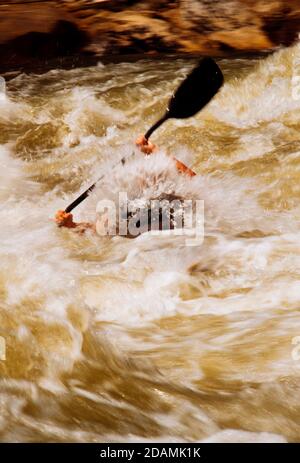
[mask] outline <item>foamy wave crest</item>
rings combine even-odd
[[[271,56],[261,61],[252,72],[245,77],[234,79],[224,85],[221,93],[211,105],[210,110],[218,119],[236,127],[245,128],[276,119],[279,120],[291,112],[300,110],[300,99],[295,99],[293,95],[293,78],[296,72],[295,65],[295,59],[300,57],[300,42],[293,47],[278,51]]]

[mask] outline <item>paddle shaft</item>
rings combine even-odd
[[[66,214],[67,213],[69,213],[83,201],[88,197],[89,193],[93,191],[97,183],[103,179],[104,177],[105,179],[105,174],[104,174],[94,183],[88,188],[77,198],[65,209]],[[122,158],[113,168],[120,164],[123,164],[124,166],[125,160],[126,162],[125,158]]]
[[[65,209],[66,214],[67,213],[69,213],[83,201],[87,198],[89,194],[95,187],[97,182],[96,182],[92,185],[86,190],[75,200]],[[103,176],[102,176],[98,181],[105,177]]]
[[[164,116],[155,123],[146,133],[144,137],[147,141],[149,139],[153,132],[163,124],[169,117],[168,111],[167,111]]]

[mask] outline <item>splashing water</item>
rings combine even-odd
[[[0,76],[0,101],[5,101],[6,99],[6,83],[4,78]]]
[[[300,334],[300,254],[299,250],[300,102],[292,97],[293,60],[300,54],[300,45],[261,60],[224,60],[219,62],[227,82],[212,103],[193,119],[167,122],[152,138],[160,147],[155,156],[146,158],[134,147],[134,139],[148,128],[164,110],[170,94],[195,63],[182,60],[113,64],[69,71],[55,70],[43,75],[20,75],[7,83],[6,97],[1,99],[0,126],[0,219],[0,334],[6,342],[6,360],[0,361],[0,440],[5,441],[150,441],[277,442],[299,440],[299,386],[300,364],[293,352],[293,339]],[[171,191],[187,199],[203,199],[205,203],[205,240],[200,247],[186,247],[183,236],[143,234],[134,241],[119,237],[80,236],[69,230],[56,228],[52,219],[57,209],[63,208],[103,173],[108,174],[92,196],[75,211],[75,220],[95,220],[96,202],[102,198],[115,198],[119,191],[126,191],[131,197],[148,198]],[[191,180],[178,175],[168,154],[172,154],[197,171],[198,175]],[[130,157],[124,166],[112,167],[122,156]]]

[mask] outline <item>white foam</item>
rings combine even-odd
[[[288,423],[280,434],[241,431],[249,429],[276,429],[256,421],[247,411],[235,414],[240,429],[220,430],[219,421],[224,422],[227,411],[210,404],[214,418],[209,418],[199,405],[191,405],[190,394],[202,401],[202,385],[212,394],[225,394],[269,408],[259,387],[273,381],[278,387],[273,396],[275,404],[285,397],[284,381],[277,379],[298,377],[299,366],[293,361],[291,339],[299,333],[299,208],[265,209],[260,196],[276,186],[277,177],[272,185],[262,174],[242,176],[231,167],[238,161],[250,161],[277,149],[282,140],[288,143],[295,141],[299,104],[290,98],[291,62],[295,48],[270,57],[245,77],[227,83],[215,100],[193,121],[169,122],[152,139],[161,146],[156,154],[146,158],[134,147],[134,138],[153,122],[179,80],[189,70],[186,64],[165,65],[137,63],[116,67],[109,65],[82,70],[50,72],[43,76],[21,76],[8,84],[8,94],[14,97],[1,102],[0,124],[31,122],[37,125],[47,122],[64,128],[58,148],[37,151],[25,162],[18,157],[13,141],[1,146],[0,195],[1,316],[8,327],[13,326],[16,357],[20,355],[17,374],[26,381],[9,379],[0,385],[2,415],[8,423],[14,411],[19,413],[21,426],[32,436],[39,432],[53,439],[98,440],[105,432],[94,426],[94,411],[102,413],[101,404],[115,407],[113,412],[122,414],[122,407],[139,419],[141,411],[126,395],[127,382],[115,404],[124,376],[134,392],[136,384],[148,391],[153,408],[142,412],[162,429],[158,439],[197,441],[208,433],[211,442],[283,442],[294,426],[293,418],[273,409],[275,423]],[[184,237],[162,232],[158,237],[147,233],[134,240],[78,235],[69,230],[58,229],[51,220],[57,209],[63,208],[103,173],[105,177],[90,197],[74,213],[75,220],[95,220],[96,202],[104,198],[117,199],[119,191],[125,191],[130,198],[150,199],[164,193],[174,193],[186,199],[205,200],[205,243],[195,248],[186,246]],[[40,390],[48,392],[56,403],[73,402],[78,394],[83,408],[81,423],[90,425],[90,430],[64,426],[56,417],[56,408],[46,407],[38,419],[22,412],[31,399],[48,401]],[[213,153],[207,153],[204,174],[191,179],[178,175],[173,162],[166,154],[167,150],[191,164],[211,141],[222,148],[234,134],[238,140],[232,151],[217,160]],[[278,169],[281,179],[290,174],[286,166],[297,172],[298,151],[292,147]],[[188,141],[193,130],[200,130],[204,146],[195,147]],[[253,402],[243,394],[249,383],[256,385]],[[130,427],[129,438],[143,440],[136,430]],[[123,156],[130,158],[123,166],[111,167]],[[16,387],[23,399],[13,408]],[[215,124],[222,128],[222,136],[212,136]],[[178,132],[186,146],[169,136]],[[98,132],[95,120],[98,116],[104,128]],[[120,440],[112,431],[104,436]],[[294,184],[292,193],[297,200],[297,189]],[[215,172],[218,162],[226,165]],[[37,384],[34,395],[29,385]],[[90,400],[94,408],[89,419]],[[84,368],[75,363],[84,359]]]
[[[294,65],[294,56],[299,54],[300,44],[296,44],[293,48],[285,49],[281,50],[259,63],[254,71],[245,77],[231,81],[225,84],[220,94],[211,104],[209,109],[216,117],[225,122],[240,128],[255,126],[263,122],[278,120],[288,113],[299,110],[300,106],[300,100],[293,97],[293,78],[295,70]]]
[[[2,101],[6,101],[6,84],[5,80],[1,75],[0,78],[0,102]]]

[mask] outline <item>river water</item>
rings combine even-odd
[[[0,441],[96,442],[147,441],[283,442],[300,440],[300,364],[298,344],[300,340],[300,223],[300,101],[293,90],[300,44],[268,57],[217,61],[225,75],[225,85],[211,103],[193,119],[169,121],[152,136],[159,149],[155,156],[146,158],[134,146],[135,137],[146,131],[164,111],[169,96],[196,62],[181,59],[101,65],[68,71],[54,70],[42,75],[22,74],[9,81],[0,101],[0,259],[0,333],[6,344],[6,360],[0,360]],[[74,211],[75,220],[94,220],[94,199],[121,189],[142,198],[146,180],[148,195],[158,188],[162,192],[170,188],[186,197],[197,197],[205,201],[205,238],[202,246],[187,246],[183,236],[144,234],[135,239],[98,236],[90,233],[80,236],[71,230],[57,228],[52,219],[57,209],[62,209],[101,174],[107,175],[95,194]],[[168,154],[173,154],[194,169],[198,175],[192,181],[175,173]],[[120,156],[131,156],[127,164],[111,169]]]

